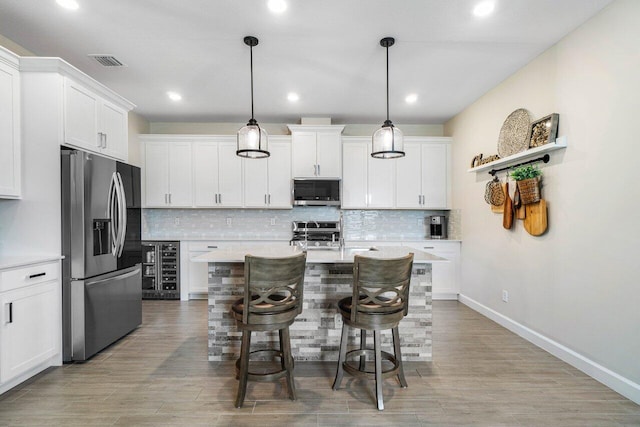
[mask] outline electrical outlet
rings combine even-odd
[[[276,219],[275,217],[270,219],[270,224],[271,226],[275,226],[276,224]]]
[[[174,220],[174,224],[175,226],[179,226],[180,224],[180,219],[179,217],[175,217]]]
[[[232,219],[233,218],[230,217],[226,218],[226,222],[227,226],[231,226],[232,224]]]
[[[508,303],[509,299],[508,291],[506,290],[502,290],[502,301],[506,303]]]

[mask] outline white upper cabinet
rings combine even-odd
[[[244,167],[244,207],[249,208],[292,208],[291,183],[291,144],[286,137],[280,137],[270,136],[269,146],[270,157],[261,159],[243,159]]]
[[[144,207],[191,207],[193,203],[191,155],[191,142],[175,141],[143,141],[143,181]]]
[[[126,161],[128,157],[128,113],[126,109],[119,107],[100,96],[84,85],[69,78],[65,78],[64,91],[64,144],[74,147],[98,153],[107,156]]]
[[[375,159],[370,156],[371,150],[371,137],[343,137],[343,156],[342,207],[346,209],[389,209],[394,207],[395,179],[395,162],[391,159]]]
[[[0,47],[0,168],[0,198],[21,198],[21,163],[20,110],[20,77],[18,69],[18,57]]]
[[[213,137],[195,141],[193,145],[193,177],[195,200],[194,198],[194,207],[227,208],[242,207],[243,202],[242,191],[242,161],[236,154],[236,144],[234,136],[227,137]]]
[[[300,125],[287,125],[291,131],[292,145],[292,174],[294,178],[341,178],[342,166],[341,157],[341,133],[345,126],[326,125],[322,126]]]
[[[450,138],[426,138],[405,138],[404,148],[406,155],[396,160],[396,209],[450,209],[451,193],[451,161]]]

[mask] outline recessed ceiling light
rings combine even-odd
[[[406,104],[407,103],[411,104],[416,102],[418,98],[418,95],[416,94],[410,94],[405,97]]]
[[[167,95],[172,101],[179,101],[183,98],[182,97],[179,93],[171,91],[169,91],[168,90]]]
[[[299,96],[298,94],[294,92],[289,92],[287,96],[287,99],[292,102],[295,102],[299,100]]]
[[[79,6],[78,2],[75,0],[56,0],[57,4],[67,9],[72,10],[76,10],[80,7]]]
[[[283,0],[268,0],[267,4],[270,11],[277,14],[283,13],[287,8],[287,3]]]
[[[474,15],[477,17],[485,17],[491,14],[493,11],[495,7],[495,2],[492,0],[487,0],[481,2],[476,5],[473,11]]]

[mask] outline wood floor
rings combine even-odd
[[[144,301],[144,325],[86,363],[70,364],[48,370],[0,397],[0,426],[35,425],[151,425],[314,426],[384,425],[389,426],[621,426],[640,426],[640,407],[580,372],[457,302],[434,302],[433,321],[434,363],[405,363],[409,388],[401,389],[396,380],[389,379],[384,383],[385,412],[375,410],[372,384],[345,376],[342,390],[331,390],[335,367],[333,363],[298,362],[295,367],[298,401],[288,401],[284,383],[250,383],[244,407],[236,410],[233,405],[237,385],[232,363],[207,361],[206,301]]]

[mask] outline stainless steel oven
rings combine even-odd
[[[321,249],[339,249],[341,244],[341,227],[339,221],[294,221],[292,226],[293,228],[293,237],[290,243],[293,246],[298,246],[306,250]]]

